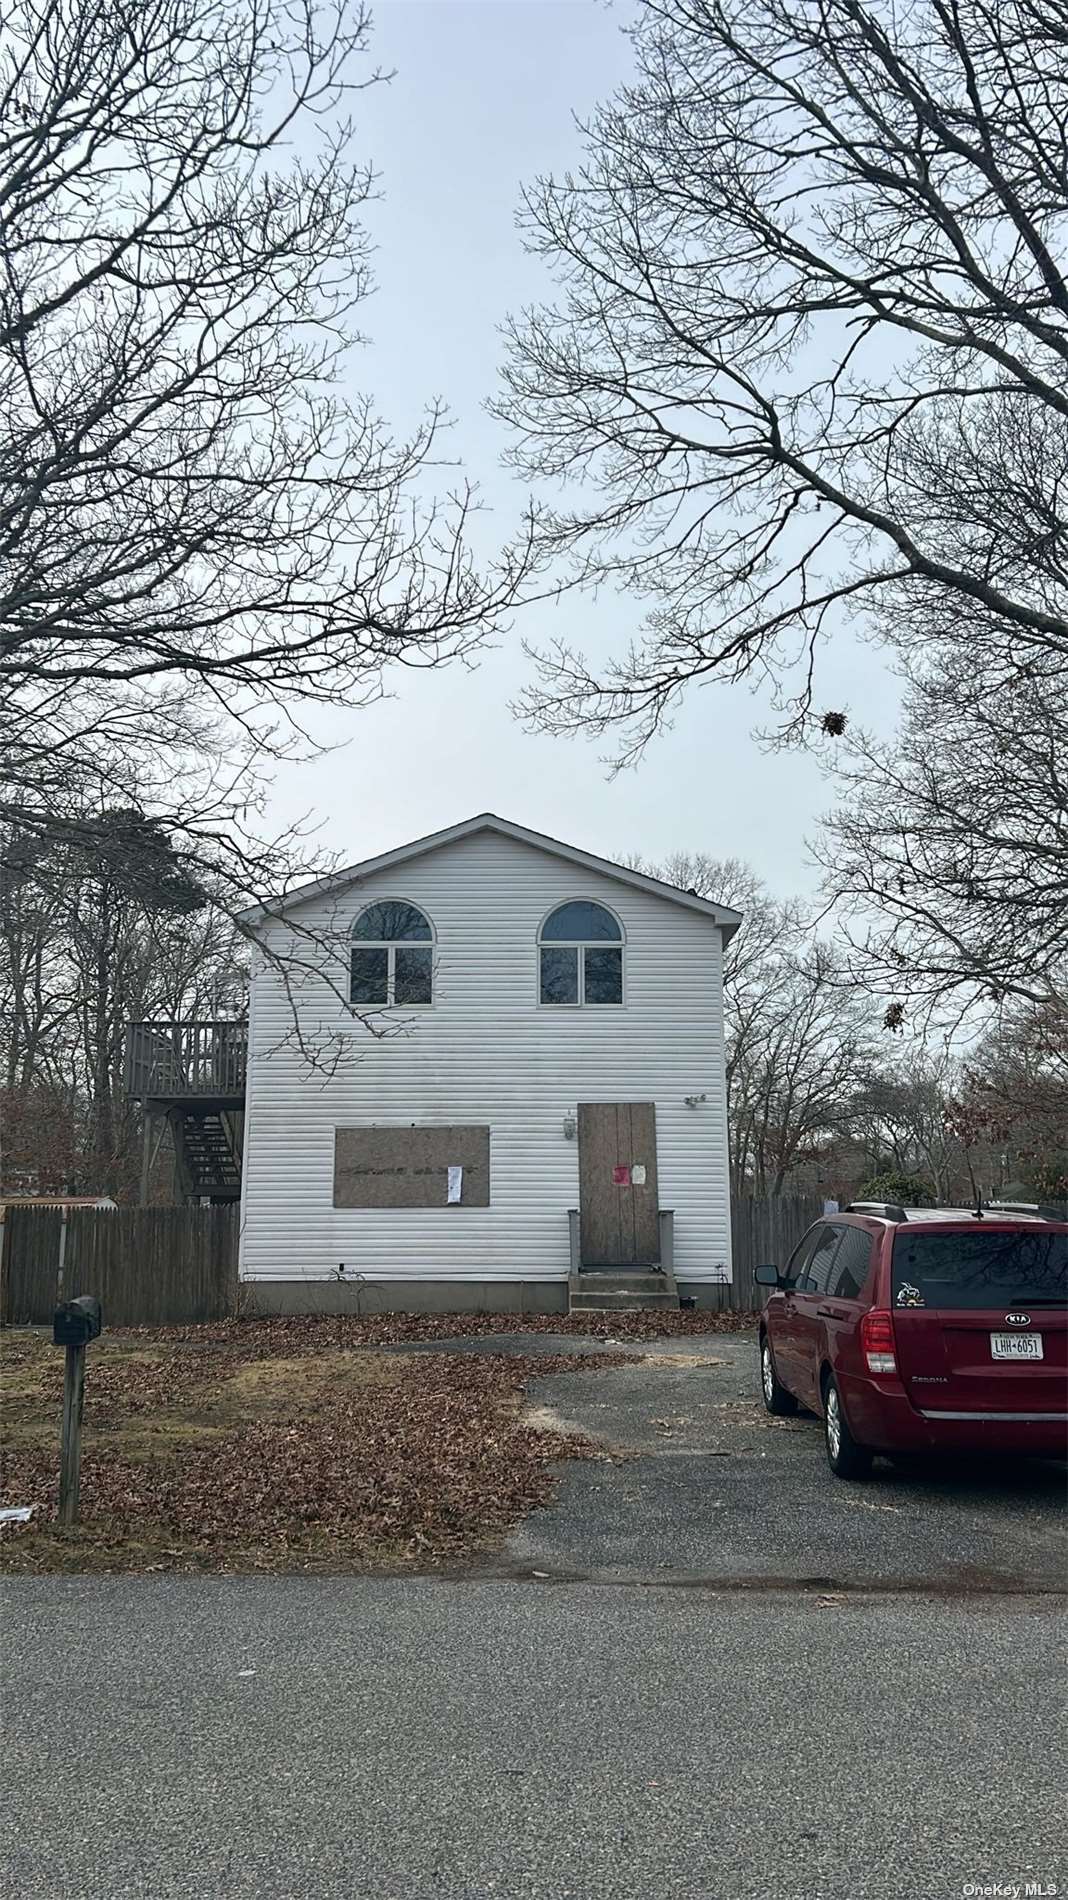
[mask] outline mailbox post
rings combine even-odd
[[[54,1315],[53,1342],[66,1348],[59,1496],[59,1522],[66,1528],[78,1521],[81,1430],[84,1393],[86,1347],[89,1341],[99,1336],[102,1329],[102,1313],[100,1301],[93,1296],[83,1296],[57,1305]]]

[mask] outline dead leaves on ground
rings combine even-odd
[[[756,1314],[652,1309],[647,1311],[562,1314],[453,1313],[445,1314],[387,1313],[337,1316],[313,1315],[279,1318],[224,1320],[200,1327],[126,1330],[119,1336],[130,1341],[195,1339],[198,1344],[241,1341],[246,1356],[259,1352],[268,1356],[284,1349],[288,1355],[361,1345],[394,1345],[475,1336],[543,1334],[581,1336],[603,1340],[638,1341],[681,1336],[732,1333],[756,1333]]]
[[[437,1564],[487,1545],[551,1494],[553,1461],[567,1455],[603,1455],[584,1441],[540,1431],[520,1418],[523,1389],[531,1377],[619,1362],[614,1354],[593,1359],[347,1352],[334,1321],[298,1319],[137,1335],[108,1340],[90,1350],[82,1460],[82,1523],[74,1534],[60,1534],[56,1521],[62,1355],[43,1337],[16,1336],[5,1348],[4,1444],[0,1458],[0,1498],[38,1506],[29,1528],[0,1532],[0,1562],[10,1570],[99,1568],[331,1569]]]

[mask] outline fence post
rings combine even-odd
[[[149,1114],[147,1098],[142,1097],[141,1105],[142,1119],[142,1148],[139,1193],[139,1204],[142,1208],[148,1204],[150,1166],[151,1118]]]
[[[64,1204],[61,1209],[60,1229],[57,1259],[56,1284],[56,1305],[62,1301],[64,1285],[68,1230],[68,1207]]]

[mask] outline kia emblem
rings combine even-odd
[[[1009,1313],[1005,1315],[1005,1323],[1015,1325],[1025,1325],[1030,1324],[1030,1316],[1024,1313]]]

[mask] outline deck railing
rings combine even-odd
[[[247,1024],[232,1020],[187,1020],[133,1023],[128,1026],[125,1069],[126,1091],[131,1096],[164,1098],[199,1097],[235,1098],[244,1095],[247,1052]]]

